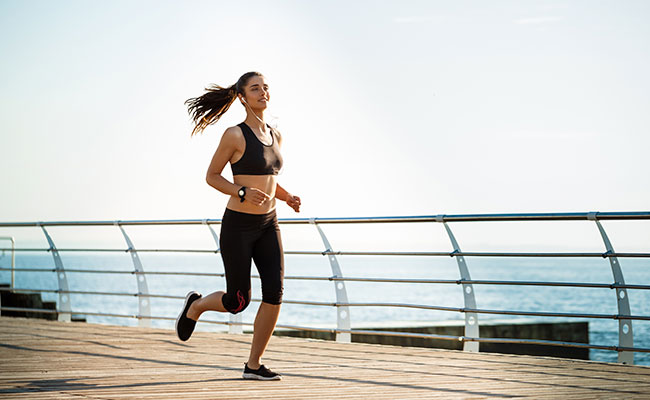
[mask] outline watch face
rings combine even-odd
[[[242,189],[240,189],[238,193],[240,197],[243,197],[245,195],[245,191]]]

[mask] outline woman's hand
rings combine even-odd
[[[246,193],[244,197],[244,201],[248,201],[257,206],[261,206],[267,201],[271,200],[270,196],[264,192],[256,188],[246,187]]]
[[[301,201],[299,197],[298,196],[288,195],[287,198],[286,203],[292,208],[293,208],[295,212],[299,212]]]
[[[294,196],[287,192],[283,187],[276,183],[276,198],[287,203],[290,207],[294,209],[295,212],[299,212],[301,201],[298,196]]]

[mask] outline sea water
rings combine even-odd
[[[616,315],[617,310],[615,289],[598,288],[482,285],[474,284],[476,302],[479,309]],[[465,257],[472,279],[495,280],[612,283],[613,279],[608,260],[600,258],[559,258]],[[460,279],[456,259],[447,257],[398,256],[337,256],[344,277],[359,278]],[[349,303],[365,302],[415,304],[462,308],[463,304],[462,286],[455,284],[345,282]],[[285,279],[284,299],[335,303],[335,282],[291,279],[296,276],[332,277],[329,259],[322,255],[289,255],[285,255]],[[350,307],[350,318],[353,327],[390,322],[399,325],[430,323],[447,320],[461,320],[464,316],[458,312],[424,310],[398,307]],[[223,266],[219,254],[142,253],[138,254],[146,271],[223,273]],[[149,293],[183,297],[191,289],[205,294],[226,288],[223,277],[160,275],[146,275]],[[138,292],[135,276],[131,274],[104,274],[67,272],[70,290],[133,293]],[[60,252],[65,269],[133,271],[133,263],[129,253]],[[135,296],[116,296],[71,294],[70,299],[73,313],[95,312],[131,315],[138,315],[138,302]],[[278,324],[305,326],[336,326],[336,308],[329,306],[309,306],[284,303]],[[572,321],[589,321],[589,343],[610,346],[618,346],[618,321],[611,319],[572,319]],[[16,271],[16,288],[58,289],[56,275],[52,272]],[[647,284],[650,280],[650,261],[642,259],[619,259],[627,284]],[[16,268],[54,268],[52,254],[17,252]],[[183,302],[179,299],[151,298],[151,315],[176,318]],[[650,290],[627,289],[632,315],[650,315]],[[650,348],[650,321],[633,320],[634,347]],[[89,323],[136,325],[136,319],[98,316],[86,316]],[[589,357],[593,360],[616,362],[617,352],[591,349]],[[242,313],[243,322],[253,323],[258,302]],[[151,320],[152,326],[173,330],[174,320]],[[635,364],[650,365],[650,353],[635,353]],[[208,312],[203,318],[214,321],[229,321],[229,315]],[[259,279],[252,278],[253,299],[261,298]],[[502,315],[479,314],[479,322],[494,319],[516,318]],[[226,330],[225,325],[199,324],[199,330]],[[566,318],[523,317],[535,321],[566,321]],[[0,271],[0,283],[7,283],[11,280],[9,271]],[[0,267],[10,267],[10,256],[0,257]],[[57,301],[56,293],[43,293],[44,300]],[[253,264],[252,273],[257,274]]]

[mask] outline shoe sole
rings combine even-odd
[[[243,379],[252,380],[258,380],[267,381],[276,380],[280,380],[282,379],[280,375],[273,377],[263,377],[259,375],[250,373],[243,373]]]
[[[181,339],[178,333],[178,324],[181,318],[186,312],[187,305],[191,296],[196,293],[200,299],[201,295],[199,292],[191,291],[186,296],[184,304],[182,309],[176,320],[175,325],[175,330],[180,341]]]

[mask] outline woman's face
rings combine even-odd
[[[265,109],[270,98],[269,88],[263,76],[252,76],[249,80],[244,88],[244,98],[249,106],[254,109]]]

